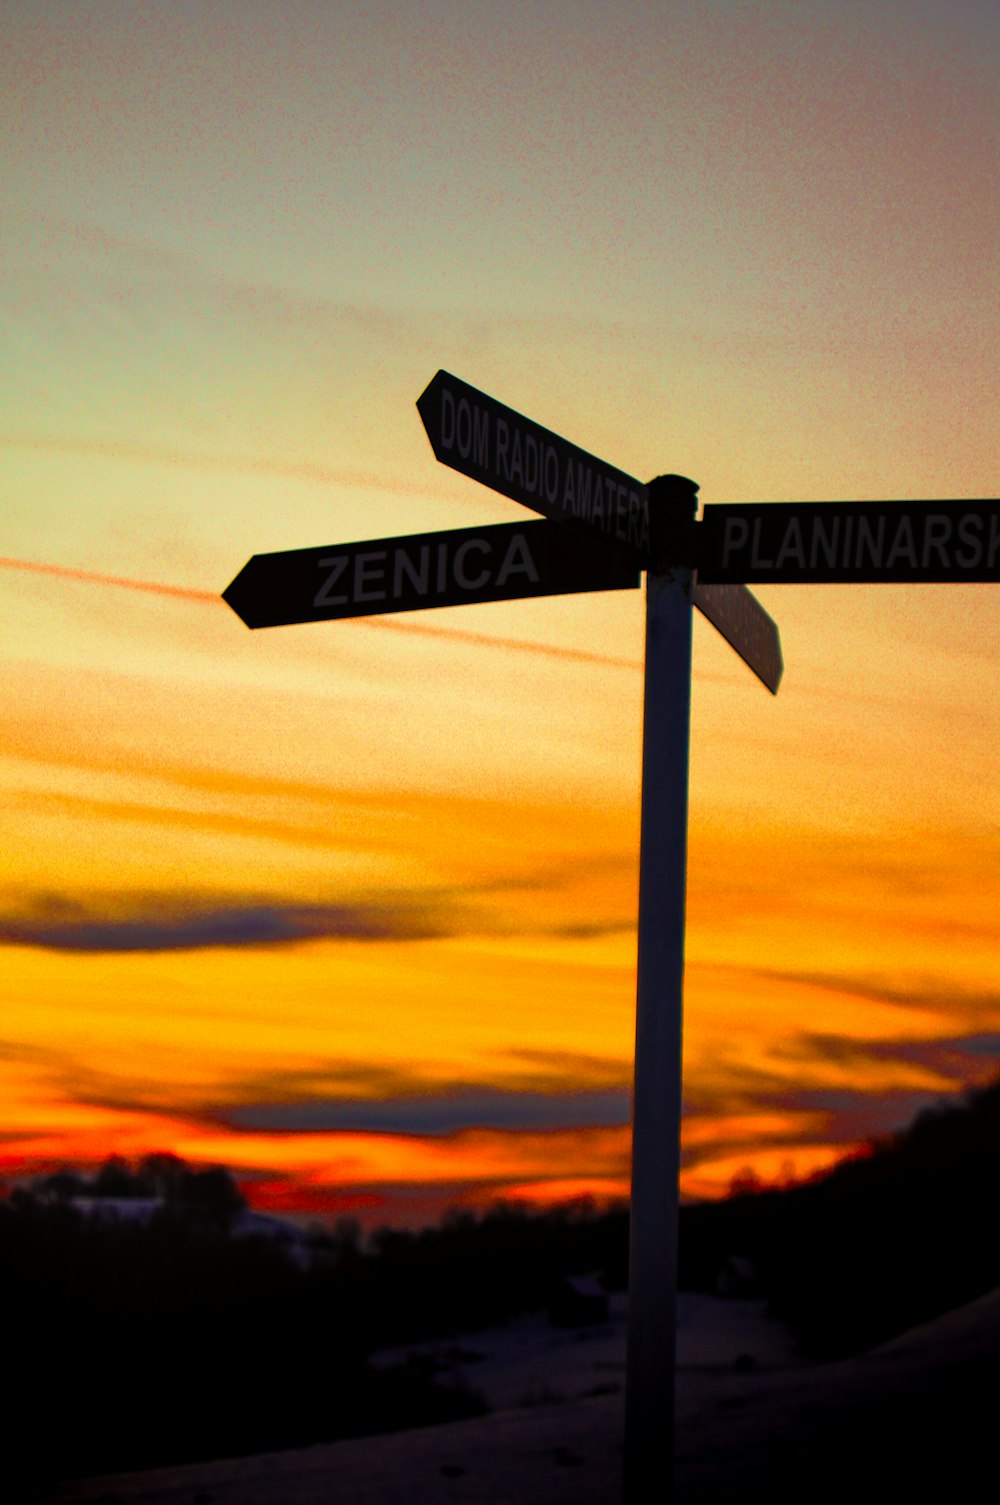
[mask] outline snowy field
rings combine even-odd
[[[1000,1290],[854,1360],[812,1366],[797,1361],[786,1333],[756,1303],[684,1294],[679,1308],[676,1472],[678,1505],[763,1501],[811,1505],[834,1500],[859,1505],[905,1496],[908,1503],[975,1500],[982,1492],[983,1469],[992,1477],[1000,1380],[1000,1295]],[[45,1495],[45,1505],[330,1505],[614,1505],[620,1498],[625,1306],[620,1300],[600,1327],[557,1331],[542,1317],[522,1319],[506,1328],[380,1356],[380,1362],[398,1362],[411,1353],[438,1373],[478,1390],[494,1409],[485,1418],[298,1450],[80,1482]]]

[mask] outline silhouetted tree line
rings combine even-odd
[[[1000,1283],[1000,1222],[995,1209],[1000,1181],[1000,1081],[992,1085],[923,1112],[901,1133],[870,1145],[868,1151],[807,1182],[784,1189],[749,1192],[718,1204],[685,1207],[681,1217],[680,1282],[689,1289],[709,1289],[727,1253],[747,1256],[756,1269],[760,1291],[789,1326],[806,1356],[830,1359],[858,1353],[987,1292]]]
[[[43,1200],[62,1202],[155,1201],[170,1209],[205,1216],[226,1224],[247,1206],[230,1173],[223,1167],[194,1168],[172,1153],[155,1153],[144,1158],[134,1171],[122,1156],[110,1156],[92,1177],[66,1168],[34,1182],[34,1194]]]
[[[624,1209],[600,1212],[583,1204],[538,1213],[502,1205],[481,1216],[457,1212],[419,1233],[382,1229],[366,1241],[350,1220],[310,1235],[308,1262],[269,1238],[234,1236],[239,1194],[227,1172],[198,1172],[171,1157],[158,1155],[134,1170],[110,1161],[84,1190],[69,1172],[0,1200],[0,1278],[5,1299],[4,1354],[16,1401],[5,1418],[12,1449],[28,1482],[287,1447],[477,1414],[486,1408],[475,1395],[445,1388],[417,1370],[375,1371],[366,1362],[373,1349],[476,1330],[544,1307],[565,1274],[600,1271],[609,1290],[627,1283],[628,1215]],[[680,1278],[681,1288],[712,1290],[729,1256],[743,1255],[756,1269],[759,1292],[790,1325],[805,1353],[826,1359],[862,1350],[1000,1285],[1000,1223],[993,1208],[1000,1172],[1000,1083],[923,1114],[905,1131],[809,1182],[681,1209]],[[146,1218],[92,1216],[82,1209],[99,1185],[116,1199],[156,1196],[159,1206]]]
[[[132,1172],[122,1161],[109,1162],[85,1187],[74,1173],[60,1173],[0,1200],[0,1275],[7,1313],[3,1349],[16,1400],[7,1413],[5,1466],[26,1491],[55,1479],[296,1446],[482,1414],[482,1399],[409,1366],[387,1371],[367,1364],[372,1349],[491,1324],[544,1305],[559,1274],[602,1264],[611,1220],[578,1208],[537,1215],[500,1207],[480,1219],[460,1213],[421,1233],[381,1231],[364,1245],[357,1225],[345,1219],[332,1233],[316,1229],[308,1241],[308,1260],[267,1236],[235,1236],[233,1214],[239,1195],[227,1172],[197,1172],[170,1157],[156,1157]],[[132,1217],[118,1203],[151,1194],[159,1191],[161,1205]]]
[[[382,1229],[369,1240],[367,1258],[359,1263],[354,1277],[359,1287],[370,1283],[365,1305],[382,1346],[503,1324],[520,1314],[546,1308],[566,1275],[600,1271],[609,1289],[625,1287],[627,1276],[627,1212],[622,1208],[599,1212],[586,1199],[535,1213],[520,1205],[501,1204],[479,1217],[468,1211],[448,1213],[439,1225],[416,1232]]]

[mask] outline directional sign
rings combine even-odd
[[[651,549],[647,488],[634,479],[444,371],[438,371],[416,404],[437,460],[553,520],[618,543],[645,562]]]
[[[698,580],[703,584],[729,583],[970,582],[1000,582],[1000,500],[739,504],[707,504],[698,531]]]
[[[621,549],[539,520],[254,555],[222,594],[224,599],[249,627],[256,628],[554,594],[635,588],[641,583],[638,565]]]
[[[692,602],[711,622],[773,694],[777,693],[783,670],[783,662],[777,625],[748,589],[741,585],[705,585],[696,580],[692,589]]]
[[[624,1455],[627,1505],[672,1497],[676,1267],[679,1169],[692,606],[706,615],[774,694],[783,668],[777,626],[742,583],[796,564],[814,571],[828,542],[831,566],[858,568],[863,528],[857,520],[806,526],[810,505],[787,514],[783,531],[772,524],[779,509],[711,508],[705,524],[694,523],[696,484],[682,476],[662,475],[647,486],[440,370],[417,402],[436,459],[543,515],[545,521],[461,529],[252,556],[222,596],[250,628],[553,594],[634,588],[647,570],[644,714],[628,1332],[626,1350]],[[948,548],[962,570],[993,566],[999,543],[993,504],[965,504],[943,533],[941,519],[929,511],[909,545],[921,569]],[[902,524],[891,525],[887,516],[865,547],[882,569],[894,565],[906,547]],[[764,574],[750,576],[747,555],[758,568],[765,548],[772,549]]]

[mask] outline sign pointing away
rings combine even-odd
[[[777,625],[750,591],[741,584],[705,585],[696,580],[692,588],[692,602],[710,621],[772,693],[777,694],[783,671],[783,661]]]
[[[618,545],[646,564],[650,550],[649,505],[645,485],[446,372],[438,371],[418,400],[416,405],[437,460],[549,518]]]

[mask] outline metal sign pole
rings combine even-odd
[[[682,1009],[692,625],[692,569],[674,567],[662,573],[649,569],[647,587],[638,957],[625,1415],[625,1503],[632,1505],[668,1505],[673,1492],[678,1196],[680,1146]],[[653,531],[692,519],[696,485],[672,476],[650,486]]]

